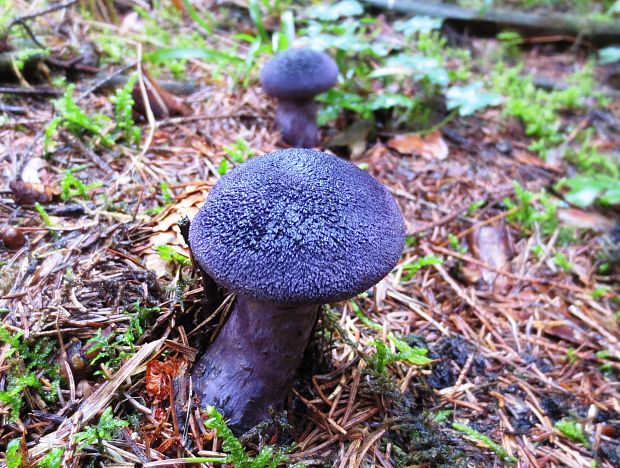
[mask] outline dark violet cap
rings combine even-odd
[[[264,65],[260,74],[260,79],[263,90],[269,95],[280,99],[297,100],[309,99],[327,90],[336,84],[338,69],[336,62],[325,53],[309,49],[288,49],[277,54]]]
[[[259,301],[297,304],[332,302],[349,298],[370,288],[391,271],[398,261],[404,247],[405,227],[400,210],[389,192],[382,184],[354,165],[333,155],[306,149],[285,149],[251,159],[224,176],[213,188],[205,204],[191,223],[189,238],[192,250],[199,264],[220,284],[240,295]]]

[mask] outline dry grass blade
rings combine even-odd
[[[75,414],[79,414],[79,418],[80,424],[86,424],[109,404],[114,397],[119,388],[143,363],[159,350],[164,340],[164,338],[144,345],[129,359],[109,381],[102,385],[80,405]],[[73,424],[74,418],[67,418],[56,431],[45,436],[34,448],[29,451],[31,457],[35,458],[46,452],[51,448],[63,446],[67,443],[69,434],[75,431]]]

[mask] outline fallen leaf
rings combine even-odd
[[[523,151],[514,150],[513,154],[513,158],[520,163],[542,168],[553,172],[557,172],[561,170],[561,165],[559,161],[552,165],[549,161],[542,160],[539,156]]]
[[[9,188],[11,189],[14,201],[20,205],[31,205],[37,202],[44,203],[51,201],[53,194],[51,189],[39,183],[28,183],[21,180],[14,180],[9,183]]]
[[[471,233],[468,237],[468,242],[473,256],[497,270],[502,271],[509,272],[510,268],[509,263],[509,259],[511,255],[511,249],[507,231],[504,223],[500,223],[493,225],[480,227]],[[479,269],[479,278],[486,286],[498,292],[505,291],[509,285],[509,278],[498,273],[476,265],[466,265],[471,270]]]
[[[160,256],[155,247],[162,245],[168,245],[175,251],[187,257],[191,256],[190,252],[177,224],[186,215],[190,220],[196,215],[199,209],[204,203],[211,188],[212,183],[202,182],[186,186],[183,191],[175,196],[175,203],[166,207],[155,219],[150,231],[150,235],[148,243],[132,252],[141,256],[147,269],[155,272],[158,278],[172,275],[174,271],[174,265]]]
[[[401,134],[390,139],[386,144],[391,148],[405,155],[419,155],[428,159],[437,159],[442,160],[447,158],[449,154],[449,148],[441,136],[440,132],[437,130],[423,136],[415,133]]]
[[[180,369],[181,359],[176,357],[171,357],[163,361],[151,361],[147,364],[145,381],[147,394],[153,398],[155,402],[166,400],[168,399],[171,391],[171,384],[172,380],[178,373]]]
[[[532,322],[534,327],[547,334],[561,339],[568,342],[580,345],[586,344],[590,344],[586,333],[571,322],[563,320],[554,320],[540,321],[536,320]]]
[[[558,215],[558,219],[564,224],[571,227],[582,229],[590,229],[597,232],[609,232],[614,228],[615,224],[614,220],[613,220],[593,211],[586,211],[575,208],[567,208],[563,209],[559,209],[557,213]]]
[[[158,253],[148,253],[145,258],[144,261],[145,268],[148,270],[154,271],[158,279],[160,279],[166,276],[171,276],[174,272],[174,268],[172,263],[168,261],[163,259]]]
[[[57,269],[62,263],[64,257],[63,253],[57,251],[50,255],[46,257],[38,268],[30,277],[29,285],[33,285],[38,284],[40,280],[44,280],[47,276]]]

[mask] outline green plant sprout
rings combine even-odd
[[[431,419],[432,421],[437,424],[441,424],[443,423],[453,416],[454,412],[454,410],[444,409],[443,410],[439,410],[435,413],[434,414],[430,413]]]
[[[210,34],[213,32],[213,28],[214,20],[211,14],[205,9],[202,10],[206,13],[206,19],[200,16],[192,4],[189,0],[183,0],[183,4],[189,16],[203,29],[205,33]]]
[[[511,222],[518,224],[524,229],[529,231],[533,229],[534,225],[538,224],[545,235],[550,235],[558,227],[557,210],[557,206],[544,191],[536,194],[524,189],[518,182],[514,181],[513,184],[516,200],[514,201],[508,198],[504,198],[504,203],[508,210],[514,211],[506,218]],[[543,206],[541,210],[536,207],[537,203]]]
[[[611,288],[607,286],[599,286],[591,291],[590,293],[591,297],[595,299],[599,299],[603,297],[611,291]]]
[[[91,361],[92,365],[101,362],[109,369],[113,371],[118,369],[123,362],[135,354],[137,343],[144,332],[144,328],[149,317],[153,314],[159,312],[160,307],[146,307],[137,302],[129,308],[122,311],[127,317],[128,323],[127,327],[122,334],[110,335],[106,333],[100,327],[97,331],[86,343],[90,353],[96,355]],[[98,370],[97,374],[102,373]]]
[[[76,433],[73,437],[77,446],[76,451],[79,452],[89,446],[96,444],[100,446],[105,441],[109,441],[113,440],[118,430],[128,425],[127,421],[113,417],[112,408],[108,406],[101,415],[98,421],[95,425],[88,425],[81,431]]]
[[[0,324],[0,342],[10,345],[5,357],[11,365],[7,373],[7,384],[4,390],[0,391],[0,401],[10,412],[10,420],[15,421],[19,418],[25,400],[23,393],[28,390],[39,394],[45,401],[52,402],[55,398],[55,390],[59,384],[60,378],[57,364],[51,364],[50,360],[55,350],[54,346],[49,339],[40,339],[33,343],[23,340],[23,332],[12,333]],[[52,387],[44,387],[41,376],[51,383]]]
[[[209,418],[205,423],[206,428],[217,430],[217,435],[222,441],[222,450],[229,454],[223,459],[213,460],[215,462],[230,464],[238,468],[275,468],[286,460],[286,451],[274,449],[272,446],[265,445],[254,458],[249,456],[240,441],[234,435],[225,422],[221,413],[214,406],[206,406],[206,412]]]
[[[21,439],[17,438],[19,439],[14,439],[9,442],[6,449],[6,456],[5,461],[7,468],[21,468],[23,465],[23,461],[22,456],[20,452]]]
[[[55,226],[51,219],[51,218],[45,209],[40,203],[36,202],[34,205],[35,210],[36,210],[41,218],[41,219],[45,226],[49,227],[53,227]]]
[[[457,236],[452,233],[448,233],[448,236],[447,236],[449,244],[452,249],[453,250],[459,253],[463,254],[467,253],[468,249],[466,245],[461,245],[460,241]]]
[[[523,43],[523,38],[519,33],[512,31],[502,31],[497,35],[497,39],[501,42],[504,56],[509,59],[514,59],[520,56],[520,47]]]
[[[167,261],[171,262],[176,263],[181,266],[191,265],[191,260],[186,256],[177,251],[175,248],[169,245],[161,245],[155,247],[155,249],[161,258]]]
[[[489,437],[464,424],[457,422],[453,422],[452,428],[464,433],[475,441],[485,446],[493,452],[505,463],[514,464],[518,461],[515,457],[511,455],[500,445],[495,442]]]
[[[175,196],[173,192],[168,183],[164,181],[160,181],[159,185],[161,193],[161,196],[163,200],[163,204],[159,204],[150,208],[144,212],[149,215],[154,215],[158,214],[167,206],[173,203],[175,199]]]
[[[59,128],[64,128],[74,135],[79,137],[86,133],[95,136],[95,144],[100,143],[108,147],[112,146],[114,142],[113,137],[107,133],[108,129],[112,127],[112,122],[110,118],[103,114],[87,115],[77,104],[73,98],[74,84],[69,84],[63,97],[53,101],[54,107],[59,115],[50,121],[45,130],[44,147],[47,154],[53,147],[55,134]]]
[[[565,255],[560,252],[556,252],[554,255],[553,259],[556,265],[566,272],[570,272],[571,271],[573,267],[568,260]]]
[[[254,152],[247,141],[242,138],[237,138],[233,145],[226,145],[222,148],[235,164],[240,164],[245,162],[249,159],[254,156]],[[223,175],[231,169],[230,162],[226,159],[222,159],[218,168],[218,172]]]
[[[164,181],[160,181],[160,187],[162,194],[163,200],[166,205],[173,203],[175,198],[174,194],[170,188],[170,186]]]
[[[526,135],[536,138],[529,148],[545,157],[548,151],[562,142],[565,136],[561,130],[561,122],[559,114],[560,109],[575,109],[584,105],[584,98],[591,95],[591,88],[587,88],[587,83],[557,91],[545,91],[535,86],[532,76],[522,76],[522,64],[509,69],[503,62],[498,62],[491,76],[496,90],[505,97],[504,108],[504,114],[518,118],[524,123]],[[580,74],[585,82],[586,75],[585,71]]]
[[[405,282],[411,280],[417,273],[421,269],[427,266],[432,265],[439,265],[443,264],[443,260],[432,253],[423,257],[418,258],[414,261],[403,265],[403,274],[400,281]]]
[[[132,95],[132,91],[138,79],[138,74],[134,73],[123,87],[116,90],[115,95],[111,97],[111,101],[114,105],[114,111],[116,127],[122,137],[127,142],[135,146],[139,146],[141,133],[139,127],[136,126],[132,116],[133,108],[135,103]]]
[[[76,177],[71,169],[70,169],[65,172],[65,174],[61,182],[61,192],[60,196],[63,201],[68,201],[74,198],[79,198],[90,199],[91,197],[90,192],[99,187],[103,186],[103,182],[95,182],[87,185]]]
[[[576,420],[572,418],[567,417],[560,420],[555,423],[554,427],[561,433],[569,439],[573,441],[581,444],[586,447],[590,447],[590,444],[581,424]]]
[[[13,66],[19,71],[23,71],[25,65],[28,60],[32,58],[37,58],[42,59],[49,56],[50,52],[48,49],[38,48],[33,48],[25,47],[12,53],[11,56]]]
[[[565,360],[567,364],[572,364],[576,363],[579,359],[577,352],[573,347],[569,347],[567,350]]]
[[[370,362],[378,365],[378,369],[384,369],[387,364],[399,361],[405,361],[415,365],[422,366],[432,363],[433,361],[427,357],[428,349],[417,347],[413,347],[401,339],[397,337],[391,331],[386,337],[397,349],[396,353],[392,352],[382,341],[375,340],[374,344],[377,352]],[[354,300],[350,300],[353,312],[360,320],[365,325],[377,331],[383,331],[383,327],[379,324],[373,321],[364,314],[358,304]]]
[[[398,344],[404,351],[393,352],[382,340],[377,339],[372,342],[376,350],[370,357],[370,366],[380,374],[387,375],[388,371],[387,366],[395,362],[409,362],[416,365],[426,365],[433,362],[425,356],[429,350],[421,348],[413,348],[401,340],[397,340]],[[390,341],[394,341],[393,337]]]
[[[60,468],[65,449],[64,447],[55,447],[48,452],[42,459],[37,462],[37,468]]]

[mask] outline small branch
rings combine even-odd
[[[45,15],[52,12],[67,8],[77,3],[80,0],[71,0],[71,1],[64,3],[53,5],[47,8],[28,15],[21,16],[11,21],[7,27],[7,34],[10,29],[14,26],[18,24],[22,24],[26,21]]]
[[[263,117],[240,113],[229,113],[218,115],[208,114],[201,114],[185,117],[174,117],[159,121],[156,123],[158,128],[172,125],[183,124],[197,121],[206,120],[232,119],[245,118],[247,119],[264,120]]]
[[[71,138],[66,132],[62,132],[63,139],[71,146],[75,149],[81,152],[86,156],[90,158],[99,168],[108,173],[112,173],[114,171],[105,160],[104,160],[90,148],[86,145],[77,137]]]
[[[598,21],[573,14],[544,13],[544,15],[498,8],[486,8],[482,10],[467,9],[453,4],[411,0],[365,0],[365,3],[375,7],[405,13],[443,18],[452,21],[481,26],[493,27],[498,30],[505,28],[512,28],[524,34],[565,34],[577,37],[585,37],[597,43],[612,43],[620,41],[620,21]]]
[[[102,78],[97,80],[93,85],[83,92],[80,95],[77,99],[78,102],[86,97],[98,89],[104,86],[117,76],[123,73],[127,70],[135,66],[137,62],[133,62],[129,64],[121,67],[110,74],[105,76]]]
[[[150,103],[149,97],[146,88],[142,65],[142,47],[139,43],[138,50],[138,58],[137,63],[138,77],[138,81],[145,108],[147,120],[149,125],[149,132],[141,152],[137,159],[139,159],[146,154],[152,142],[156,127],[155,118]]]
[[[45,46],[38,40],[33,32],[28,25],[24,22],[20,22],[19,25],[21,25],[28,35],[37,46],[45,50]],[[8,33],[8,28],[7,31]]]
[[[63,92],[59,90],[52,88],[47,87],[43,88],[10,87],[9,87],[0,87],[0,94],[9,94],[32,95],[44,95],[59,96],[63,94]]]

